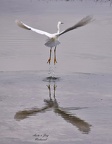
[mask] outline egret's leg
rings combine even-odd
[[[55,95],[56,87],[57,87],[54,83],[54,98],[55,100]]]
[[[50,64],[51,59],[52,47],[50,50],[50,56],[47,62],[48,63]]]
[[[54,64],[58,63],[57,62],[56,57],[56,48],[55,46],[54,53]]]
[[[51,101],[51,90],[50,85],[51,84],[47,85],[49,92],[49,96]]]

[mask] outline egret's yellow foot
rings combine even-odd
[[[57,62],[56,58],[55,57],[54,60],[54,66]]]
[[[51,60],[50,57],[47,62],[48,63],[50,64]]]

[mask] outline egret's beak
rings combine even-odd
[[[64,24],[62,21],[61,24]]]

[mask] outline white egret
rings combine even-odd
[[[65,33],[75,29],[77,28],[85,25],[92,21],[92,17],[90,16],[86,16],[77,23],[71,27],[70,27],[65,30],[61,32],[60,31],[60,24],[64,24],[63,23],[59,21],[57,25],[57,29],[58,29],[56,33],[52,34],[49,33],[38,29],[33,28],[27,25],[21,21],[17,20],[16,21],[16,22],[18,26],[27,30],[30,30],[36,32],[36,33],[44,35],[48,37],[47,42],[46,40],[45,46],[50,47],[50,54],[49,58],[47,62],[48,63],[50,64],[51,60],[52,47],[53,48],[54,46],[54,64],[58,63],[57,62],[56,57],[56,49],[57,45],[61,44],[60,43],[59,40],[59,36],[60,36]]]

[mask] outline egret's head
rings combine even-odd
[[[61,21],[59,21],[57,26],[58,32],[57,30],[58,35],[60,31],[60,25],[63,24]]]
[[[58,25],[63,24],[64,24],[64,23],[60,21],[59,20]]]

